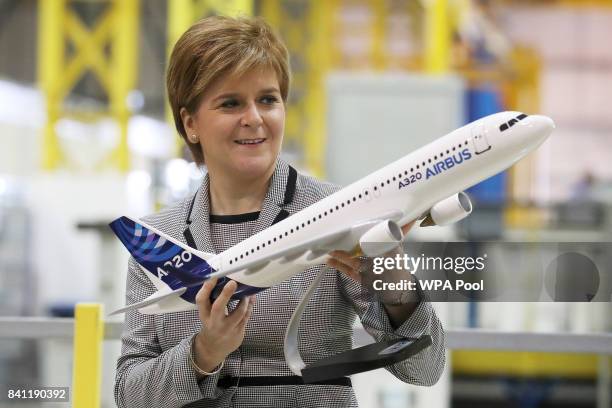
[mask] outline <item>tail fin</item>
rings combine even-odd
[[[146,224],[124,216],[117,219],[110,224],[111,228],[137,262],[147,271],[160,279],[173,290],[185,287],[192,287],[199,286],[209,275],[215,271],[206,260],[197,255],[193,249]],[[181,298],[193,292],[189,290]]]

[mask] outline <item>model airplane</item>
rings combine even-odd
[[[146,315],[197,309],[194,299],[203,282],[214,277],[220,278],[210,297],[216,298],[229,278],[239,283],[233,299],[251,295],[283,281],[311,266],[323,263],[327,254],[333,250],[360,250],[368,257],[380,256],[400,246],[403,236],[400,226],[416,219],[422,219],[421,225],[445,225],[460,221],[472,212],[472,204],[462,190],[506,169],[543,143],[555,127],[552,119],[539,115],[531,116],[518,112],[502,112],[485,117],[456,130],[256,234],[219,254],[206,253],[192,248],[141,222],[127,217],[121,217],[111,223],[111,227],[158,290],[146,299],[118,310],[114,314],[136,309]],[[297,336],[300,318],[323,274],[319,274],[313,281],[292,315],[285,334],[284,351],[286,361],[291,370],[308,382],[316,382],[378,368],[404,360],[431,344],[428,334],[416,339],[396,339],[391,342],[376,343],[347,351],[306,366],[299,353]]]
[[[413,220],[424,218],[420,225],[446,225],[459,221],[471,213],[472,205],[462,190],[506,169],[540,145],[551,133],[555,126],[550,118],[538,115],[529,116],[519,112],[500,112],[475,121],[442,137],[260,232],[219,254],[206,253],[190,247],[144,223],[123,216],[110,223],[111,228],[146,272],[158,291],[146,299],[118,310],[113,314],[135,309],[146,315],[196,309],[195,296],[206,279],[227,277],[239,283],[233,300],[256,293],[289,278],[310,266],[322,263],[331,250],[353,250],[357,245],[366,256],[379,256],[397,247],[403,238],[400,226]],[[212,295],[216,297],[228,279],[220,279]]]

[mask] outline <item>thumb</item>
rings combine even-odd
[[[414,225],[415,221],[416,220],[414,220],[410,222],[401,227],[402,233],[405,235],[409,232]]]

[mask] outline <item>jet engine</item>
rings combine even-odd
[[[472,205],[470,199],[464,192],[460,192],[441,201],[434,205],[419,226],[430,226],[434,225],[445,226],[460,221],[469,215],[472,211]]]
[[[364,254],[369,257],[376,257],[384,254],[398,247],[403,237],[401,229],[397,223],[391,220],[386,220],[380,222],[363,234],[359,241],[360,248]]]

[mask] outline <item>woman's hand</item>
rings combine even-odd
[[[210,279],[204,283],[196,296],[196,303],[203,328],[197,335],[194,342],[194,359],[198,367],[207,372],[213,371],[228,355],[239,347],[244,337],[246,324],[251,316],[255,299],[254,295],[241,299],[235,310],[226,315],[226,307],[231,297],[237,289],[237,282],[229,281],[212,304],[210,300],[211,292],[217,283],[217,279]]]
[[[392,291],[383,291],[378,293],[378,299],[383,303],[391,324],[394,329],[398,328],[407,318],[411,316],[420,301],[420,297],[416,293],[416,299],[412,293],[407,292],[408,298],[403,300],[404,293]],[[362,260],[345,251],[334,251],[330,253],[332,257],[327,260],[327,265],[340,271],[358,282],[362,282],[362,277],[359,270],[364,267]],[[414,220],[402,227],[403,236],[407,234],[414,224]],[[399,294],[400,300],[399,304],[396,299]],[[410,279],[415,279],[409,273]]]
[[[362,266],[362,261],[356,256],[351,255],[348,251],[333,251],[328,255],[332,256],[326,262],[329,267],[334,268],[361,283],[360,269]],[[407,234],[414,224],[415,220],[401,227],[403,236]]]

